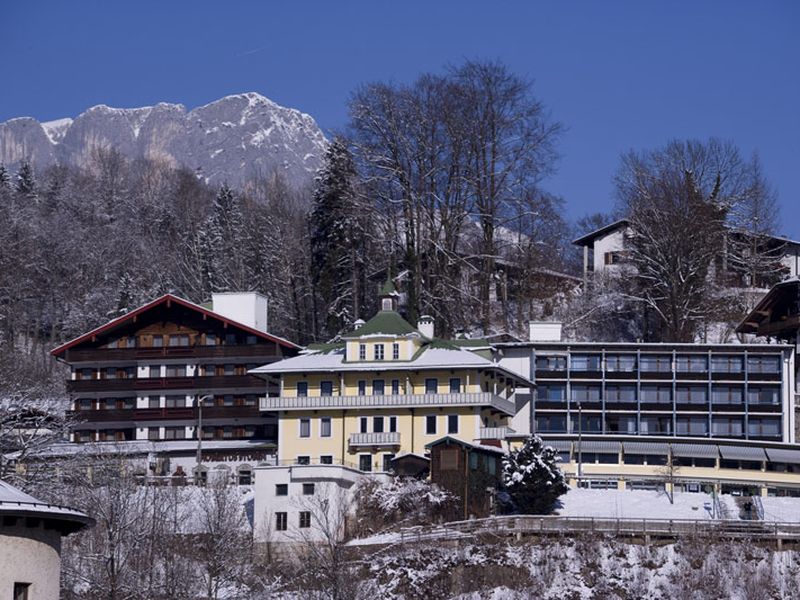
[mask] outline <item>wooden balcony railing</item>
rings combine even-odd
[[[257,358],[261,360],[251,360],[247,362],[261,362],[262,364],[272,362],[280,358],[273,345],[257,344],[253,345],[194,346],[169,346],[153,348],[110,348],[70,349],[65,352],[65,362],[70,363],[93,363],[135,361],[151,359],[174,358],[234,358],[238,357],[250,359]]]
[[[193,407],[169,407],[162,408],[118,409],[69,411],[67,416],[76,421],[94,423],[128,421],[185,419],[197,420],[197,409]],[[203,406],[203,420],[239,418],[260,418],[264,416],[257,406]]]
[[[157,390],[192,390],[197,389],[208,390],[220,388],[250,388],[262,390],[266,387],[266,381],[251,375],[227,375],[229,376],[144,378],[95,379],[89,380],[71,380],[67,382],[67,391],[72,393],[87,392],[115,392]]]

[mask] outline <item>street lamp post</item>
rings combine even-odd
[[[196,400],[196,406],[198,410],[198,416],[196,429],[197,445],[196,458],[195,479],[197,480],[200,476],[200,468],[202,464],[202,407],[203,403],[206,399],[213,398],[213,395],[208,395],[198,396]]]

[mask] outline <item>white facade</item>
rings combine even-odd
[[[353,493],[355,484],[361,479],[369,477],[389,481],[389,474],[367,474],[357,469],[341,465],[296,464],[288,466],[258,466],[255,470],[254,533],[256,543],[293,543],[324,542],[329,539],[341,539],[346,534],[347,522],[353,511]]]
[[[268,298],[256,292],[231,292],[227,293],[212,293],[212,310],[216,313],[242,324],[262,332],[267,332],[268,318]]]

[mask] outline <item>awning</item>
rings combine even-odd
[[[550,446],[559,452],[569,452],[571,448],[572,442],[568,440],[549,440],[543,439],[543,446]]]
[[[766,451],[768,458],[770,462],[800,464],[800,450],[767,448]]]
[[[625,454],[640,455],[654,455],[667,456],[669,453],[669,446],[667,443],[651,442],[623,442],[623,450]]]
[[[766,456],[763,448],[732,446],[727,446],[721,445],[719,448],[723,459],[737,460],[760,461],[766,460]]]
[[[580,445],[580,452],[601,453],[607,453],[618,454],[620,450],[620,442],[588,440],[583,440]],[[579,444],[576,440],[574,443],[574,450],[577,454],[579,448]]]
[[[673,456],[680,457],[707,458],[718,459],[718,449],[716,445],[712,444],[684,444],[674,443],[672,447]]]

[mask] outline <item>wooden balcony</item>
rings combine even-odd
[[[371,432],[369,433],[354,433],[350,435],[349,440],[350,446],[357,447],[398,446],[400,445],[400,432]]]
[[[82,349],[70,349],[65,352],[65,362],[70,363],[83,363],[128,362],[133,363],[137,361],[146,360],[187,358],[198,359],[227,358],[239,358],[248,359],[248,362],[258,362],[262,364],[273,362],[281,358],[273,345],[258,344],[254,345],[190,346],[169,346],[153,348],[136,348],[114,349],[104,348]]]
[[[204,390],[234,388],[247,388],[265,390],[266,381],[251,375],[229,375],[227,376],[147,378],[74,380],[67,381],[67,391],[71,393],[112,392],[131,392],[153,390]]]
[[[104,410],[91,410],[71,411],[67,413],[68,417],[80,422],[94,423],[128,421],[169,420],[197,420],[197,409],[193,407],[171,407],[169,408],[116,409]],[[255,406],[203,406],[203,420],[239,418],[263,418],[263,413]]]
[[[509,415],[515,414],[515,402],[487,392],[478,393],[420,394],[336,396],[294,397],[261,397],[260,402],[261,411],[292,410],[307,410],[377,408],[397,408],[471,406],[484,406]]]

